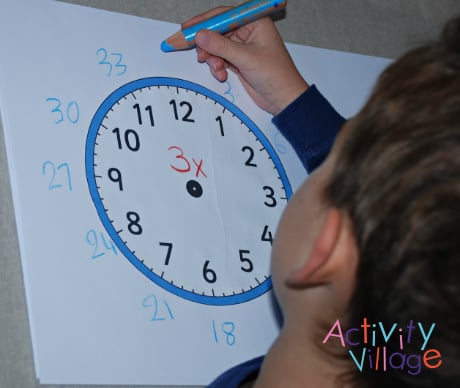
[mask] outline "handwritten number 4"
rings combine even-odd
[[[109,77],[113,75],[118,76],[125,74],[127,70],[127,65],[123,63],[123,55],[120,53],[108,53],[105,48],[99,48],[96,53],[97,57],[100,59],[98,63],[102,66],[106,66],[107,68],[106,76]]]

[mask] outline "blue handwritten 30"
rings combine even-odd
[[[56,166],[52,161],[46,160],[42,165],[42,175],[49,178],[48,183],[48,190],[63,189],[67,188],[70,191],[72,191],[72,184],[70,168],[68,163],[62,163]]]
[[[56,119],[54,121],[55,124],[59,124],[66,121],[75,124],[79,121],[80,114],[79,107],[78,103],[75,101],[71,101],[66,104],[64,102],[64,107],[60,98],[50,97],[45,100],[50,103],[54,105],[51,111],[55,116]]]
[[[99,60],[98,64],[105,67],[107,70],[105,74],[107,77],[114,76],[120,76],[126,73],[128,67],[124,62],[123,54],[115,52],[110,54],[105,48],[99,48],[96,53]]]

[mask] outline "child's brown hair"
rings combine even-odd
[[[385,371],[370,368],[367,358],[362,372],[356,369],[358,380],[370,387],[458,387],[460,383],[460,16],[446,25],[440,40],[413,50],[392,64],[381,76],[368,102],[350,124],[352,128],[340,151],[335,170],[324,195],[330,204],[347,212],[352,219],[360,256],[356,287],[350,306],[350,327],[360,327],[365,316],[371,324],[381,322],[389,329],[395,323],[403,329],[404,349],[396,338],[374,344],[385,346],[387,356],[395,352],[407,355],[421,353],[422,342],[414,335],[409,344],[407,325],[412,321],[415,326],[420,321],[425,329],[436,323],[427,346],[440,352],[439,365],[432,359],[431,369],[423,365],[420,373],[408,373],[409,366],[400,370],[389,368]],[[357,351],[358,361],[361,361],[361,351]]]

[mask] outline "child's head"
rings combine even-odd
[[[381,76],[369,100],[359,114],[345,125],[329,157],[297,192],[288,205],[280,223],[273,251],[273,283],[285,318],[283,330],[300,333],[295,323],[301,321],[312,329],[311,320],[332,326],[335,319],[343,319],[343,329],[356,328],[362,331],[350,331],[349,341],[360,346],[347,348],[342,354],[346,355],[355,377],[354,385],[377,387],[455,387],[460,383],[460,72],[460,17],[446,26],[441,40],[410,52],[390,66]],[[368,342],[364,344],[362,323],[365,317],[369,323]],[[423,365],[423,352],[435,348],[441,355],[442,365],[434,352],[428,354]],[[424,350],[419,321],[428,341]],[[353,350],[357,361],[352,363],[347,349]],[[376,357],[380,358],[379,371],[375,371]],[[357,367],[363,362],[362,373]],[[375,356],[378,345],[381,353]]]
[[[374,387],[403,386],[426,387],[451,387],[460,385],[460,17],[447,24],[440,41],[409,52],[386,70],[380,78],[368,102],[351,124],[351,129],[339,152],[333,172],[325,191],[328,204],[348,213],[353,224],[359,257],[354,294],[351,299],[348,327],[360,327],[365,316],[372,323],[383,322],[388,329],[395,323],[404,329],[403,342],[404,350],[400,349],[399,333],[386,346],[386,353],[423,354],[418,322],[426,329],[436,324],[425,350],[435,348],[442,354],[442,365],[431,369],[422,364],[421,374],[416,373],[417,357],[412,357],[412,374],[407,373],[410,365],[400,372],[375,372],[366,367],[360,375]],[[409,344],[407,325],[412,321],[416,327]],[[401,359],[394,363],[401,364]]]

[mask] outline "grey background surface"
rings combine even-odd
[[[284,40],[288,42],[364,54],[394,58],[410,48],[431,39],[439,34],[440,28],[449,17],[460,13],[460,0],[290,0],[285,18],[277,22]],[[0,124],[0,388],[23,388],[52,387],[39,384],[35,378],[35,374],[19,252],[3,136],[3,130]],[[176,23],[180,22],[211,7],[225,4],[232,5],[240,1],[194,0],[67,0],[67,2]],[[71,388],[75,386],[58,385],[53,387]]]

